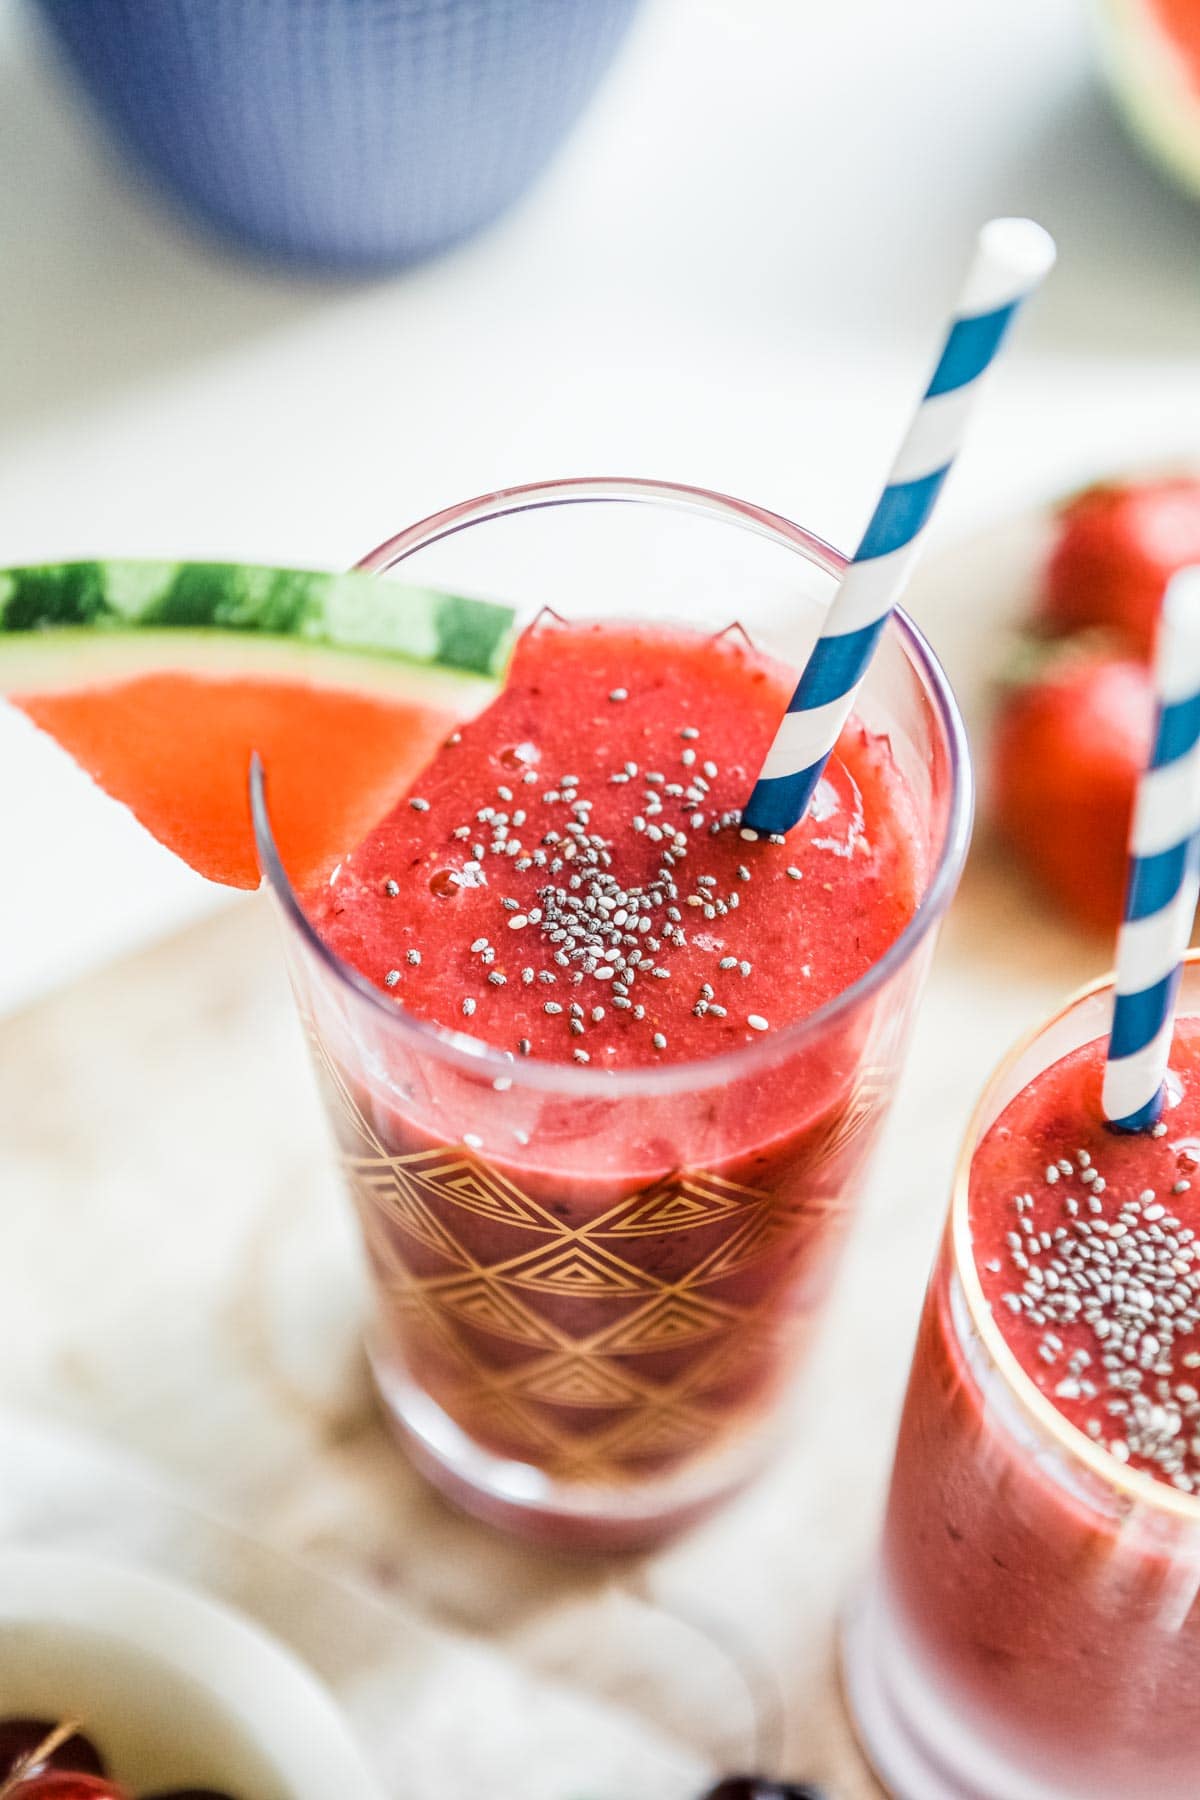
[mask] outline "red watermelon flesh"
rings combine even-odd
[[[1200,94],[1200,7],[1195,0],[1148,0],[1149,10],[1156,15],[1161,28],[1170,39],[1174,48],[1183,58],[1187,66],[1187,75],[1193,88]]]
[[[172,672],[154,672],[74,691],[14,694],[11,700],[62,745],[107,794],[124,803],[157,839],[209,879],[238,888],[255,888],[259,882],[248,795],[249,757],[256,750],[264,762],[272,823],[283,863],[293,883],[302,888],[325,878],[337,860],[386,814],[457,721],[449,712],[416,704],[411,695],[385,696],[282,679]]]

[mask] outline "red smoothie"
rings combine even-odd
[[[525,634],[501,697],[445,746],[400,805],[341,866],[331,887],[313,902],[312,918],[328,945],[412,1012],[518,1054],[609,1069],[702,1058],[738,1048],[811,1013],[848,987],[883,954],[913,915],[925,873],[912,801],[884,742],[851,724],[806,821],[782,843],[746,842],[738,813],[794,683],[793,671],[757,652],[739,631],[714,637],[660,627],[552,623]]]
[[[926,1301],[899,1439],[876,1598],[880,1660],[910,1697],[909,1729],[950,1772],[944,1791],[996,1800],[1182,1799],[1200,1793],[1200,1719],[1193,1696],[1200,1673],[1200,1509],[1184,1498],[1200,1491],[1200,1177],[1200,1020],[1183,1017],[1175,1030],[1170,1103],[1151,1133],[1122,1135],[1106,1127],[1099,1107],[1105,1040],[1091,1041],[1051,1064],[1010,1101],[982,1138],[972,1160],[967,1200],[970,1242],[984,1302],[1027,1379],[1070,1430],[1039,1427],[972,1329],[949,1234]]]
[[[409,1014],[481,1041],[548,1078],[532,1096],[503,1076],[483,1084],[431,1060],[365,1084],[321,1031],[325,1073],[381,1296],[374,1355],[383,1381],[416,1384],[478,1446],[567,1480],[604,1484],[664,1473],[721,1449],[773,1396],[826,1289],[855,1179],[885,1107],[908,1007],[894,992],[862,1002],[817,1035],[788,1032],[866,974],[908,925],[927,882],[927,832],[886,740],[850,721],[806,821],[781,840],[742,832],[739,811],[794,683],[794,671],[758,651],[742,633],[545,620],[524,634],[501,696],[445,745],[406,797],[304,906],[324,942]],[[751,1073],[693,1077],[679,1067],[754,1049]]]

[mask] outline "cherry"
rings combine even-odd
[[[29,1717],[0,1718],[0,1784],[12,1775],[19,1764],[31,1757],[50,1738],[57,1728],[57,1722]],[[37,1766],[101,1776],[105,1773],[103,1760],[89,1738],[77,1731],[63,1741]]]
[[[823,1791],[810,1784],[779,1782],[755,1775],[737,1775],[726,1777],[707,1792],[702,1800],[824,1800]]]
[[[4,1800],[129,1800],[128,1792],[105,1777],[69,1770],[47,1769],[19,1779],[2,1790]]]

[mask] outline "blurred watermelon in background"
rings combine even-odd
[[[1200,197],[1200,0],[1092,0],[1104,72],[1121,111],[1135,137],[1162,168]]]

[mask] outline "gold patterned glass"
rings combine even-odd
[[[510,1059],[463,1035],[414,1019],[338,961],[311,931],[276,857],[264,804],[255,808],[261,860],[281,911],[289,965],[361,1227],[375,1289],[372,1362],[389,1413],[415,1461],[458,1504],[545,1544],[616,1548],[649,1542],[690,1521],[744,1481],[763,1458],[820,1313],[873,1141],[887,1109],[938,922],[957,879],[969,829],[970,791],[960,723],[942,674],[913,626],[900,617],[890,629],[863,693],[862,715],[888,738],[918,802],[931,879],[915,918],[882,961],[823,1011],[732,1056],[621,1073]],[[718,495],[642,482],[571,482],[485,497],[411,528],[361,565],[416,582],[504,598],[530,617],[548,603],[564,616],[638,616],[743,625],[757,641],[800,661],[843,564],[836,554],[783,519]]]

